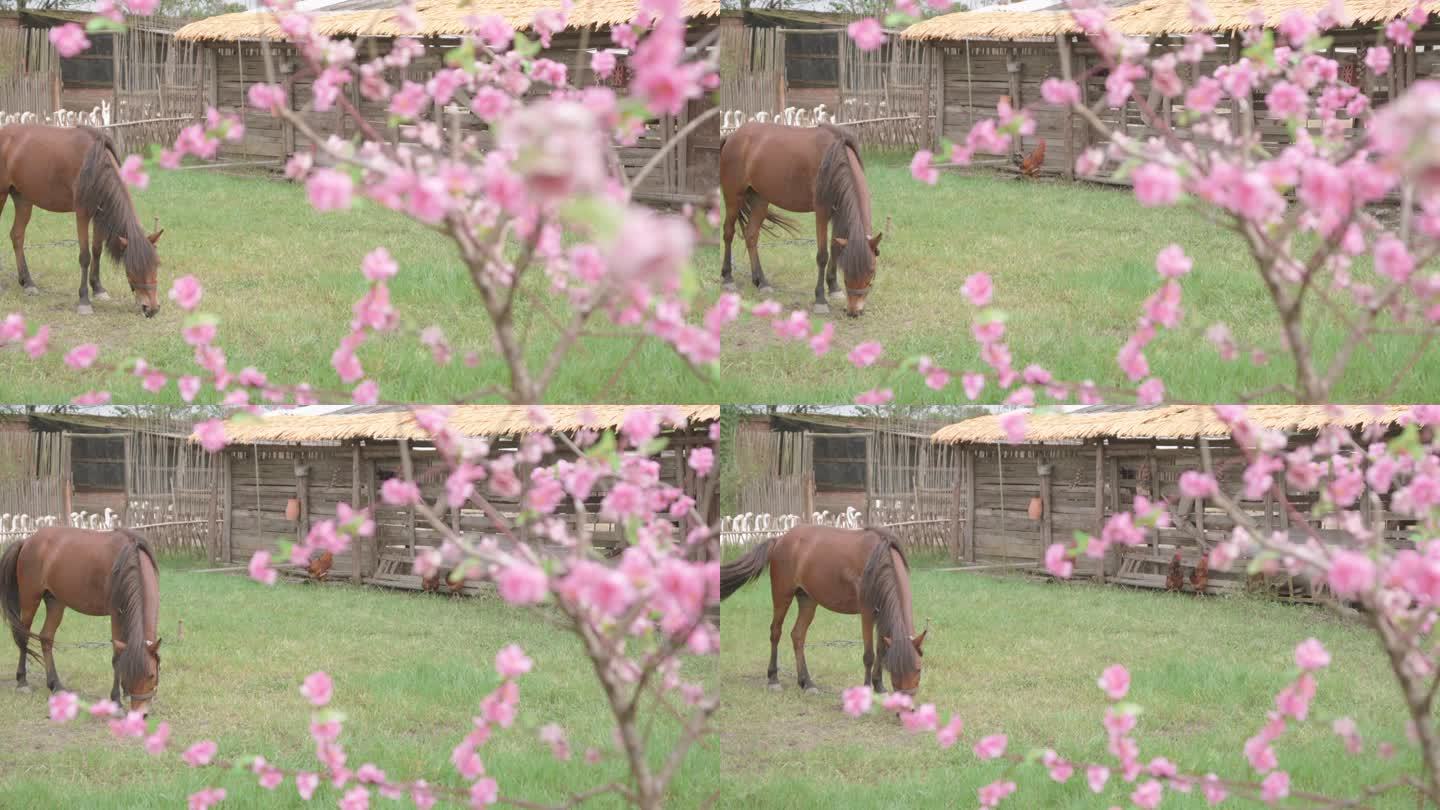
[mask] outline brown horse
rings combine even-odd
[[[924,641],[928,630],[913,636],[908,562],[895,535],[880,529],[847,530],[821,526],[799,526],[778,538],[765,541],[739,559],[721,567],[721,601],[749,582],[757,578],[769,564],[773,609],[770,637],[771,653],[767,672],[770,688],[779,689],[777,657],[779,639],[792,599],[799,600],[799,613],[791,634],[800,688],[809,692],[819,692],[809,675],[804,655],[805,637],[818,605],[840,614],[860,614],[864,654],[865,680],[878,692],[883,692],[882,664],[889,672],[894,689],[912,695],[919,688]]]
[[[26,673],[27,658],[41,659],[29,646],[29,638],[39,638],[50,691],[63,690],[53,659],[54,636],[67,606],[87,615],[111,617],[114,680],[110,697],[118,703],[126,694],[133,710],[145,714],[158,686],[160,661],[157,630],[159,602],[158,571],[150,548],[142,537],[127,530],[104,532],[51,526],[8,548],[0,559],[0,605],[20,652],[16,688],[29,692]],[[46,607],[45,625],[37,636],[29,630],[42,599]]]
[[[11,233],[20,283],[26,294],[38,294],[24,255],[24,236],[34,205],[55,213],[75,212],[80,254],[81,275],[78,312],[83,315],[91,314],[90,291],[98,301],[110,299],[100,282],[100,256],[103,245],[115,262],[123,261],[131,290],[145,317],[153,317],[158,311],[158,256],[155,246],[164,230],[146,235],[137,218],[129,193],[119,174],[119,152],[108,134],[89,127],[60,128],[35,125],[13,125],[0,129],[0,213],[4,208],[6,195],[15,202],[15,218]]]
[[[875,275],[882,233],[870,236],[871,220],[870,198],[856,139],[851,133],[830,124],[805,128],[750,122],[722,140],[720,155],[721,187],[726,208],[722,282],[732,290],[732,243],[737,221],[741,226],[750,261],[752,282],[764,292],[771,289],[760,265],[757,240],[762,227],[777,226],[793,234],[798,232],[794,222],[769,210],[772,205],[791,212],[815,212],[818,272],[814,311],[828,314],[826,283],[831,296],[840,294],[836,274],[837,262],[844,269],[848,316],[860,316]],[[828,251],[830,227],[833,222],[834,252]]]

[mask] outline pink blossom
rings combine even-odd
[[[496,579],[497,587],[500,594],[511,605],[534,604],[544,600],[548,592],[548,584],[545,572],[537,567],[524,562],[517,561],[501,569]]]
[[[138,739],[144,736],[146,729],[145,717],[139,712],[130,710],[122,719],[109,721],[110,730],[115,737],[122,739],[129,737]]]
[[[143,171],[143,159],[137,155],[129,155],[120,168],[120,176],[127,185],[139,191],[145,190],[149,183],[149,175]]]
[[[79,370],[89,368],[98,357],[98,346],[88,343],[78,345],[65,355],[64,362],[72,368]]]
[[[49,325],[43,325],[37,329],[34,335],[24,341],[23,346],[26,353],[33,359],[38,359],[47,353],[50,330]]]
[[[848,24],[847,33],[861,51],[875,51],[885,43],[886,35],[879,21],[873,18],[865,18]]]
[[[116,715],[120,712],[120,707],[114,702],[107,699],[99,701],[91,705],[88,711],[92,717],[108,717]]]
[[[1161,277],[1169,279],[1178,279],[1191,271],[1193,264],[1192,260],[1187,257],[1179,245],[1171,244],[1157,253],[1156,264],[1157,271]]]
[[[598,51],[591,56],[590,66],[592,71],[598,76],[603,79],[607,78],[614,72],[616,65],[616,59],[614,54],[609,51]]]
[[[1273,771],[1262,781],[1261,799],[1267,803],[1272,804],[1290,795],[1290,779],[1288,773],[1281,771]]]
[[[200,767],[208,765],[212,762],[218,748],[217,744],[212,741],[206,740],[191,745],[182,755],[182,759],[191,767]]]
[[[1196,499],[1212,497],[1218,493],[1218,486],[1214,477],[1208,474],[1192,470],[1182,473],[1179,480],[1179,487],[1182,494],[1187,498]]]
[[[1074,564],[1068,557],[1067,549],[1063,544],[1055,543],[1048,547],[1045,556],[1045,566],[1052,575],[1062,579],[1067,579],[1072,576],[1074,569]]]
[[[533,662],[518,645],[510,644],[500,650],[496,657],[495,666],[498,673],[502,678],[514,678],[531,671]]]
[[[1227,798],[1228,792],[1221,781],[1215,774],[1211,773],[1206,776],[1202,781],[1202,789],[1207,803],[1213,806],[1221,803]]]
[[[1108,768],[1097,765],[1092,765],[1086,768],[1086,776],[1088,784],[1093,793],[1097,794],[1102,792],[1109,778],[1110,772]]]
[[[144,742],[145,751],[153,756],[158,755],[164,752],[170,736],[170,728],[168,723],[162,721],[157,726],[153,734],[149,735]]]
[[[78,713],[79,704],[78,697],[72,692],[59,692],[49,697],[49,715],[51,720],[55,722],[67,722],[75,718]]]
[[[378,282],[395,277],[398,271],[398,266],[385,247],[379,247],[366,255],[362,262],[362,273],[367,280],[373,282]]]
[[[1024,441],[1026,429],[1026,415],[1024,411],[1010,411],[1000,415],[999,420],[1000,427],[1006,433],[1006,441],[1013,444],[1018,444]]]
[[[1132,177],[1135,196],[1142,205],[1148,207],[1172,206],[1179,198],[1181,191],[1181,178],[1174,169],[1155,163],[1148,163],[1135,170]]]
[[[982,272],[967,276],[961,290],[973,306],[984,307],[990,303],[993,293],[993,283],[989,274]]]
[[[977,790],[982,808],[993,808],[1005,798],[1017,790],[1016,782],[999,780]]]
[[[893,399],[893,390],[888,388],[877,388],[862,393],[856,396],[854,400],[857,405],[879,405],[887,403]]]
[[[850,352],[848,356],[849,361],[857,368],[864,368],[875,364],[883,352],[881,344],[871,341],[867,341],[856,345]]]
[[[189,795],[187,799],[188,810],[207,810],[225,799],[227,794],[225,788],[205,788],[199,792]]]
[[[69,58],[76,56],[90,47],[91,43],[86,36],[83,28],[75,23],[67,23],[60,26],[50,28],[48,38],[62,57]]]
[[[319,775],[309,772],[301,772],[296,774],[295,781],[298,793],[302,800],[308,801],[312,798],[319,783]]]
[[[1080,88],[1076,82],[1052,77],[1044,80],[1041,85],[1041,95],[1045,102],[1057,106],[1069,106],[1079,103],[1081,97]]]
[[[1153,377],[1148,379],[1137,388],[1137,400],[1140,404],[1149,405],[1159,404],[1164,398],[1164,387],[1161,379]]]
[[[1304,117],[1308,109],[1308,95],[1304,89],[1290,82],[1282,81],[1276,83],[1265,97],[1268,113],[1272,118],[1293,119],[1299,119]]]
[[[986,381],[984,375],[974,372],[966,372],[962,377],[962,386],[968,399],[975,400],[979,395],[983,389]]]
[[[886,696],[882,702],[882,706],[888,711],[892,711],[897,712],[910,709],[913,705],[913,700],[909,695],[902,692],[892,692]]]
[[[385,481],[381,488],[382,499],[386,504],[394,506],[403,506],[416,504],[420,502],[421,495],[418,485],[413,482],[397,478],[390,478]]]
[[[498,785],[495,779],[486,776],[474,783],[470,790],[470,807],[477,808],[495,804],[498,800]]]
[[[1378,272],[1397,283],[1406,283],[1415,268],[1415,262],[1403,242],[1392,236],[1386,235],[1377,241],[1375,247],[1375,265]]]
[[[307,193],[311,204],[316,210],[325,211],[348,209],[351,205],[354,184],[352,179],[348,174],[332,169],[319,169],[311,174],[307,182]]]
[[[174,281],[168,297],[184,310],[189,311],[193,310],[198,306],[203,294],[203,289],[199,281],[192,275],[187,275],[178,278]]]
[[[1365,62],[1367,68],[1377,76],[1383,76],[1388,72],[1392,61],[1390,50],[1386,47],[1371,47],[1366,51]]]
[[[1137,787],[1132,793],[1130,798],[1133,803],[1144,810],[1153,810],[1159,806],[1163,797],[1163,785],[1157,780],[1148,780]]]
[[[901,715],[902,723],[907,730],[912,732],[923,731],[935,731],[938,723],[938,717],[934,704],[923,704],[914,710]]]
[[[1339,597],[1343,598],[1355,596],[1374,587],[1376,572],[1374,563],[1366,554],[1355,551],[1340,549],[1333,552],[1327,582]]]
[[[255,108],[269,112],[270,111],[286,107],[286,92],[282,86],[262,83],[257,83],[250,86],[247,96],[250,105]]]
[[[858,717],[870,711],[873,697],[873,690],[869,685],[847,688],[842,694],[844,711],[854,717]]]
[[[952,714],[949,722],[944,726],[937,730],[937,744],[943,749],[947,749],[955,745],[958,740],[963,729],[963,721],[958,715]]]
[[[259,550],[254,553],[248,567],[249,576],[253,579],[266,585],[272,585],[276,582],[278,575],[277,571],[270,567],[270,552],[263,550]]]
[[[317,671],[306,677],[300,688],[300,693],[316,707],[328,705],[333,693],[333,681],[324,671]]]
[[[988,735],[978,741],[973,750],[976,757],[982,760],[988,760],[997,758],[1003,755],[1007,746],[1008,738],[1005,734]]]
[[[1126,695],[1130,685],[1130,676],[1127,669],[1122,665],[1117,664],[1106,668],[1102,673],[1097,685],[1104,691],[1111,700],[1122,700]]]
[[[369,800],[370,796],[368,789],[362,786],[355,786],[344,794],[339,804],[340,810],[369,810],[370,804]]]
[[[1329,654],[1318,639],[1310,638],[1298,645],[1295,651],[1295,660],[1298,667],[1305,671],[1315,671],[1327,667],[1331,660]]]

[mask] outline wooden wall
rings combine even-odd
[[[234,446],[226,451],[223,513],[226,517],[220,553],[221,561],[244,565],[257,550],[273,550],[279,541],[306,535],[313,524],[336,517],[339,502],[374,507],[375,537],[361,546],[357,570],[356,548],[336,557],[330,576],[339,579],[372,578],[382,557],[399,556],[409,562],[416,547],[440,545],[442,535],[408,508],[386,506],[375,496],[387,478],[403,476],[407,451],[413,474],[427,502],[444,506],[446,467],[429,444],[403,448],[397,441],[326,446]],[[667,434],[671,444],[659,457],[662,479],[697,497],[701,487],[686,463],[690,449],[710,444],[704,426],[693,432]],[[458,511],[445,507],[439,511],[451,527],[467,533],[495,533],[495,523],[473,502]],[[624,541],[619,526],[597,520],[605,489],[599,486],[585,505],[598,546],[617,547]],[[479,483],[487,499],[506,520],[513,520],[521,511],[520,503],[495,496]],[[285,517],[287,505],[292,498],[301,500],[301,515],[293,522]],[[573,505],[567,500],[555,514],[574,516]],[[514,447],[513,442],[494,445],[502,450]],[[572,456],[562,453],[544,463]],[[305,475],[297,477],[297,468],[304,468]]]
[[[1029,41],[974,40],[931,44],[938,57],[942,96],[934,139],[963,143],[973,124],[995,116],[998,99],[1007,95],[1015,106],[1032,105],[1038,127],[1034,135],[1016,141],[1007,155],[977,154],[977,164],[1009,165],[1011,158],[1029,155],[1042,137],[1047,143],[1042,171],[1072,178],[1075,159],[1086,147],[1100,143],[1087,124],[1072,114],[1042,101],[1039,87],[1046,78],[1062,76],[1061,59],[1070,59],[1073,77],[1082,77],[1101,60],[1083,36],[1063,40]],[[1385,76],[1375,77],[1363,65],[1364,48],[1375,46],[1375,30],[1346,30],[1331,32],[1334,41],[1327,55],[1352,68],[1354,80],[1378,108],[1416,80],[1440,75],[1440,29],[1439,25],[1418,33],[1414,49],[1392,47],[1393,69]],[[1291,142],[1285,122],[1267,117],[1263,92],[1252,97],[1249,111],[1221,106],[1237,127],[1255,127],[1267,147],[1276,151]],[[1099,117],[1109,125],[1143,141],[1157,132],[1144,124],[1138,103],[1131,100],[1124,108],[1104,108]],[[1197,75],[1210,76],[1218,66],[1239,60],[1243,47],[1237,37],[1217,36],[1218,49],[1205,56]],[[1148,81],[1137,82],[1138,93],[1166,120],[1174,121],[1184,110],[1182,99],[1166,100],[1151,92]],[[1096,74],[1083,85],[1084,100],[1091,105],[1105,94],[1104,74]],[[1156,55],[1180,48],[1183,39],[1160,37],[1152,45]],[[1195,66],[1181,65],[1181,76],[1188,84],[1196,78]],[[1312,132],[1319,132],[1318,118],[1309,122]],[[1360,134],[1358,123],[1351,131]]]
[[[1164,587],[1166,570],[1178,550],[1187,581],[1200,556],[1231,536],[1236,523],[1214,503],[1183,498],[1178,484],[1181,473],[1202,468],[1202,448],[1194,442],[1109,441],[1081,445],[967,446],[962,450],[961,471],[955,490],[956,533],[951,548],[955,559],[976,563],[1041,564],[1050,543],[1072,543],[1076,531],[1097,534],[1111,515],[1131,510],[1137,494],[1166,501],[1174,522],[1169,528],[1148,531],[1145,545],[1133,548],[1113,546],[1103,563],[1083,556],[1076,563],[1076,575],[1146,587]],[[1209,448],[1218,482],[1227,493],[1238,490],[1246,466],[1243,455],[1227,441],[1212,441]],[[1291,531],[1291,515],[1269,496],[1255,501],[1240,501],[1240,505],[1262,531]],[[1412,522],[1388,512],[1389,495],[1380,497],[1379,513],[1367,504],[1363,512],[1386,523],[1388,541],[1405,545]],[[1211,591],[1244,587],[1242,562],[1232,574],[1210,573]],[[1287,491],[1286,497],[1301,515],[1308,514],[1317,501],[1315,492]],[[1286,595],[1302,595],[1303,583],[1270,583],[1287,590]],[[1039,520],[1030,517],[1031,498],[1041,498],[1043,507]],[[1322,521],[1319,528],[1325,534],[1338,529]]]
[[[289,124],[247,106],[246,95],[251,84],[266,81],[264,52],[259,42],[207,44],[207,63],[211,80],[209,102],[223,110],[242,111],[247,133],[241,142],[222,146],[221,159],[240,161],[282,161],[308,146]],[[718,116],[701,124],[688,138],[684,147],[673,149],[636,189],[636,199],[663,203],[698,202],[718,187],[720,123]],[[691,102],[681,115],[654,119],[637,142],[616,150],[627,175],[633,175],[653,157],[662,145],[713,104],[709,96]],[[566,64],[571,84],[587,86],[599,83],[589,68],[589,56],[581,48],[609,47],[608,34],[597,33],[582,41],[577,33],[558,35],[540,56]],[[270,50],[279,70],[278,80],[286,85],[292,109],[303,110],[311,105],[313,81],[290,45],[272,44]],[[342,91],[373,130],[392,142],[417,140],[412,126],[389,128],[387,106],[363,99],[353,81]],[[458,124],[464,135],[477,135],[483,148],[491,142],[486,126],[464,106],[451,105],[447,110],[434,109],[429,120],[448,129]],[[422,83],[442,67],[444,54],[454,45],[451,41],[427,40],[425,54],[406,68],[405,79]],[[360,125],[338,111],[303,114],[307,124],[322,135],[337,134],[347,139],[356,135]],[[356,44],[362,60],[387,53],[390,41],[367,39]],[[689,39],[696,40],[706,32],[695,29]]]

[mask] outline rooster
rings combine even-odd
[[[1205,594],[1208,586],[1208,555],[1202,553],[1192,574],[1191,582],[1197,594]]]
[[[1015,158],[1014,163],[1023,177],[1033,178],[1037,176],[1043,163],[1046,146],[1045,140],[1040,138],[1036,147],[1029,156],[1023,159]]]
[[[461,570],[456,570],[449,573],[448,580],[449,590],[451,594],[460,594],[466,586],[466,581],[465,572]]]
[[[318,581],[326,581],[334,562],[333,553],[326,551],[310,561],[307,569],[311,578]]]
[[[1181,564],[1181,554],[1177,549],[1170,563],[1168,574],[1166,580],[1166,591],[1183,591],[1184,579]]]
[[[441,577],[440,571],[435,572],[423,577],[421,581],[421,588],[422,592],[437,592]]]

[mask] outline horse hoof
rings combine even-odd
[[[840,299],[844,299],[846,296],[844,291],[839,289],[829,291],[828,295],[832,298]]]
[[[783,688],[781,684],[777,683],[770,683],[768,686],[769,690],[775,692],[780,692]]]
[[[805,688],[805,693],[809,695],[817,695],[822,692],[817,687],[813,685]]]
[[[768,282],[759,286],[759,292],[766,295],[773,294],[775,290]]]
[[[111,300],[110,294],[106,291],[99,291],[94,294],[94,299],[98,301],[107,301]]]
[[[40,294],[37,287],[33,285],[24,287],[24,293],[31,296]]]
[[[722,289],[726,292],[732,293],[737,291],[737,285],[732,281],[726,281],[722,283]]]
[[[79,305],[77,308],[77,313],[82,316],[87,315],[93,315],[93,310],[92,306],[88,305]]]
[[[25,684],[17,685],[17,692],[27,694],[33,691],[30,686]]]
[[[819,315],[827,315],[831,312],[828,304],[818,302],[813,305],[812,310],[813,313]]]

